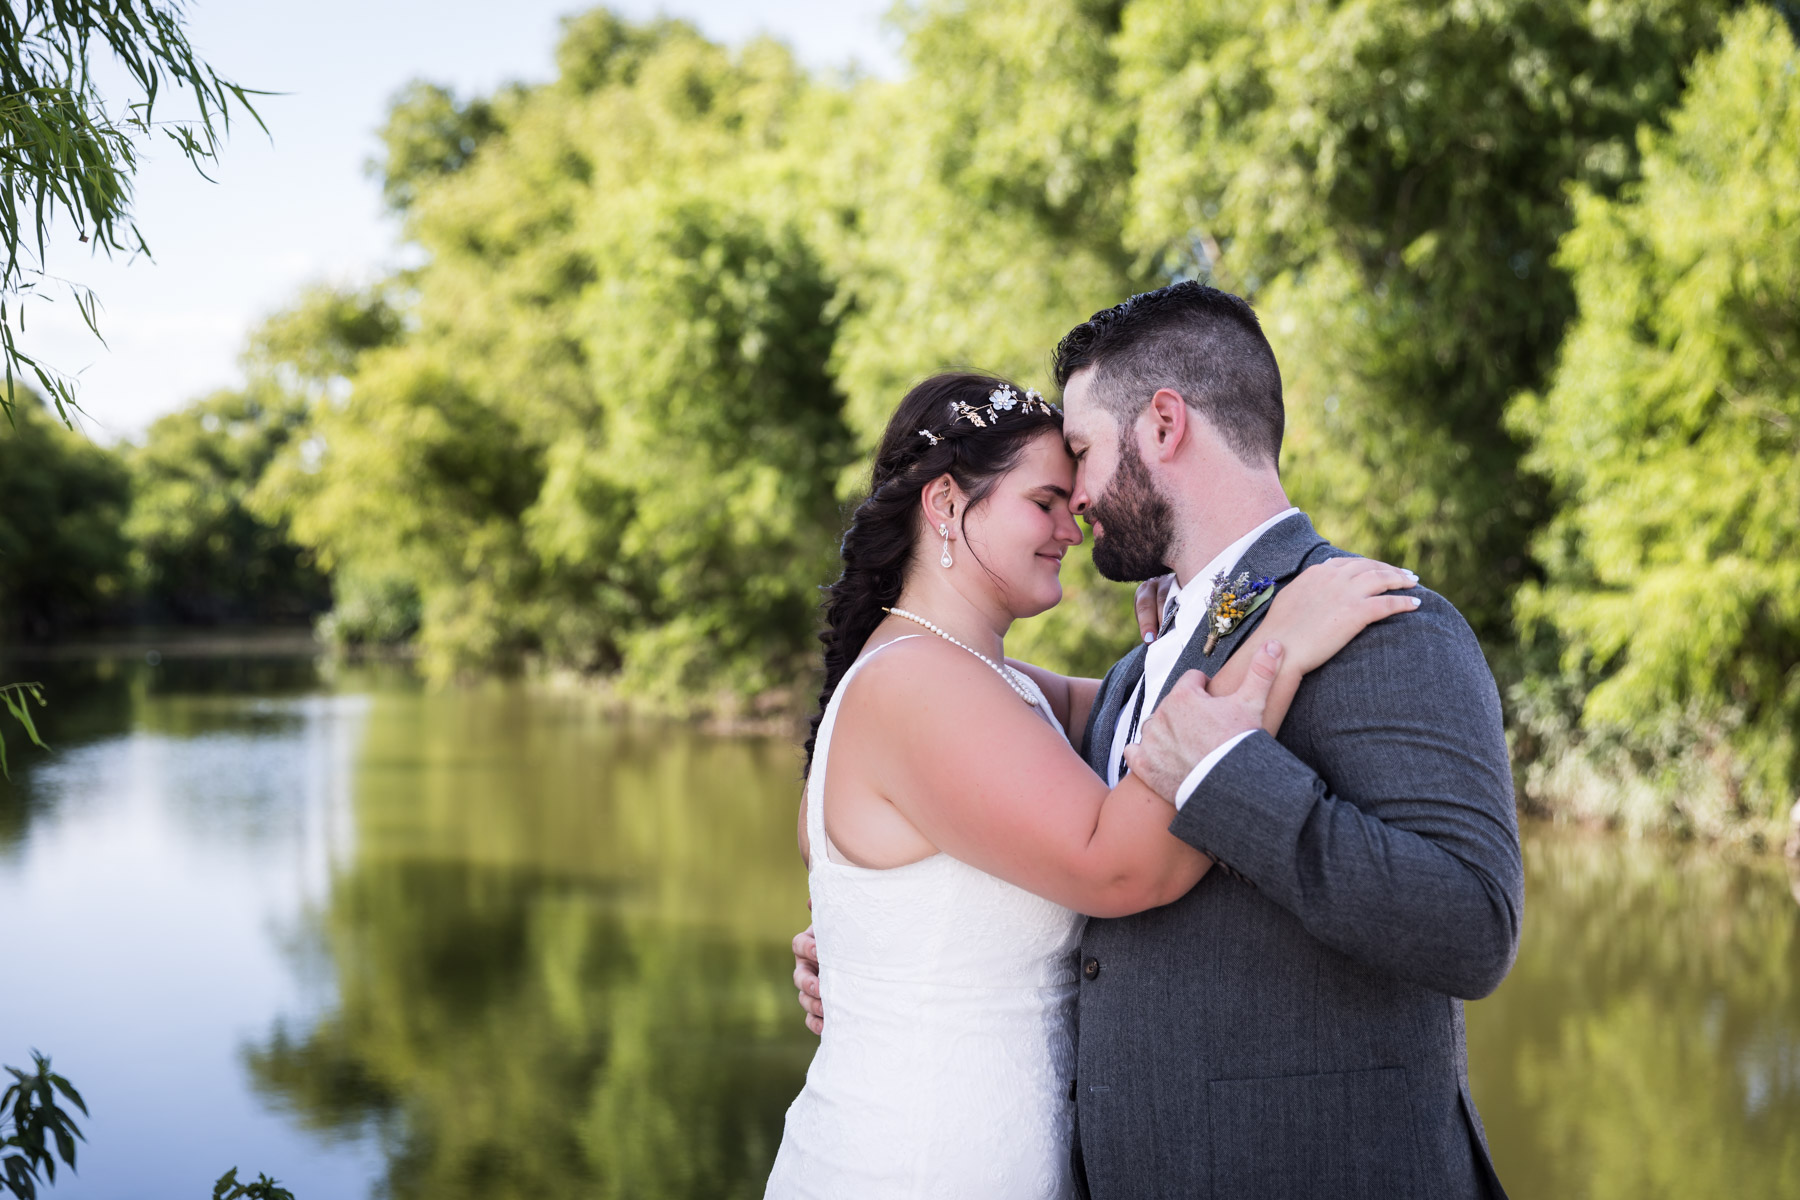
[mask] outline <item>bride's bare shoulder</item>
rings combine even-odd
[[[1008,682],[989,665],[964,648],[930,635],[901,639],[897,638],[865,652],[865,661],[850,680],[841,705],[848,722],[862,734],[878,734],[885,742],[897,734],[911,746],[917,737],[939,746],[961,741],[973,722],[996,734],[1014,732],[1015,723],[1032,734],[1049,727],[1032,715]]]
[[[967,651],[932,635],[902,635],[872,644],[863,651],[853,677],[849,680],[844,701],[846,708],[854,701],[864,705],[873,699],[908,697],[918,688],[941,685],[944,681],[991,670]]]

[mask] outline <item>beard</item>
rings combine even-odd
[[[1143,581],[1169,572],[1166,562],[1173,535],[1173,517],[1171,505],[1158,491],[1136,448],[1127,443],[1121,446],[1120,464],[1105,494],[1089,504],[1089,522],[1101,524],[1103,532],[1096,536],[1092,552],[1093,563],[1102,576],[1110,580],[1125,582]]]

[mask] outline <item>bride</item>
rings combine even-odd
[[[1133,773],[1109,791],[1071,745],[1066,731],[1083,729],[1100,683],[1005,661],[1003,639],[1012,621],[1045,612],[1061,599],[1060,561],[1083,538],[1069,507],[1074,472],[1056,408],[999,378],[958,372],[930,378],[909,391],[889,423],[876,455],[871,488],[843,541],[844,574],[829,590],[822,706],[810,736],[799,840],[807,861],[828,1026],[786,1123],[767,1198],[975,1197],[1057,1200],[1075,1195],[1070,1159],[1076,954],[1085,915],[1120,916],[1171,903],[1200,881],[1212,861],[1167,832],[1175,809]],[[1400,570],[1369,562],[1356,572],[1307,570],[1279,591],[1260,630],[1250,688],[1269,690],[1264,727],[1277,730],[1300,676],[1331,657],[1365,626],[1410,604],[1383,592],[1414,584]],[[1210,685],[1215,695],[1235,691],[1253,668],[1237,655]]]

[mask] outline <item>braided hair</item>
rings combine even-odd
[[[1045,432],[1061,433],[1062,415],[1045,404],[1022,403],[979,424],[959,415],[959,409],[982,408],[999,388],[1022,391],[1005,379],[979,373],[957,372],[936,375],[917,384],[906,394],[890,420],[876,451],[869,494],[857,507],[841,544],[843,574],[825,589],[824,682],[804,746],[806,770],[810,772],[819,725],[837,687],[890,607],[899,600],[921,531],[920,502],[923,487],[946,473],[969,498],[964,514],[990,494],[1000,478],[1016,465],[1027,444]]]

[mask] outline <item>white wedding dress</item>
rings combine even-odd
[[[876,1200],[948,1197],[987,1200],[1064,1200],[1075,1195],[1070,1160],[1077,948],[1085,918],[942,853],[893,869],[866,869],[846,863],[830,849],[824,826],[824,781],[835,718],[854,674],[885,645],[854,663],[837,688],[819,727],[807,796],[811,892],[826,1020],[803,1090],[787,1112],[784,1135],[765,1195],[766,1200]],[[1039,699],[1038,711],[1062,732],[1041,692],[1027,682]],[[979,713],[970,713],[969,736],[980,737]]]

